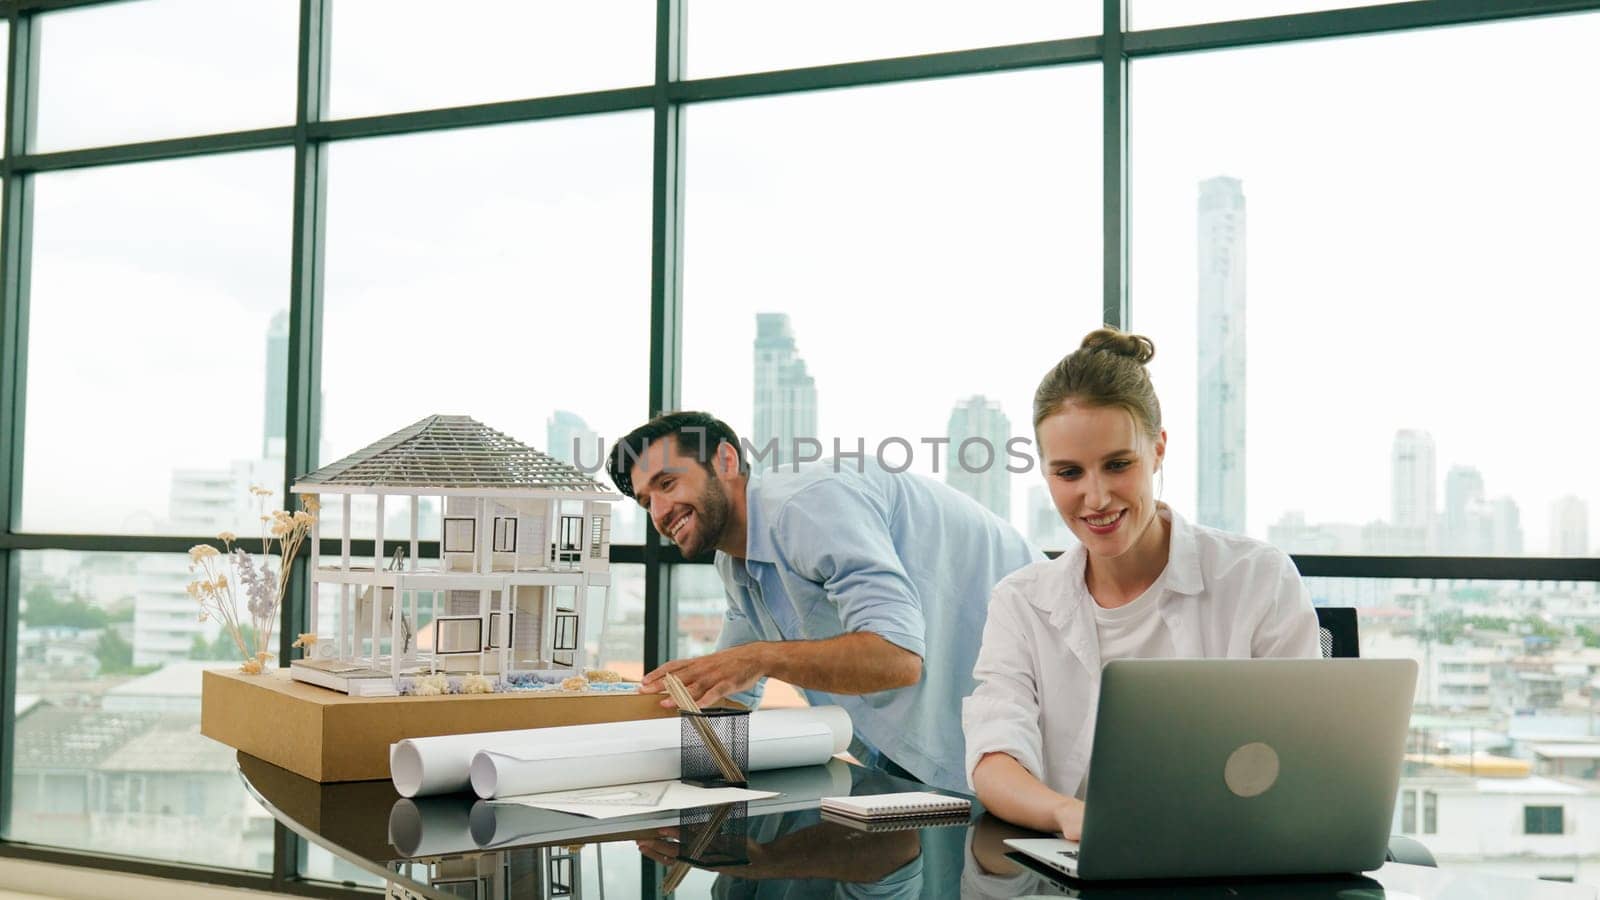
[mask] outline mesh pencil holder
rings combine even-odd
[[[681,780],[686,783],[708,788],[725,787],[747,787],[747,780],[729,780],[718,765],[697,722],[704,723],[704,727],[719,739],[740,773],[746,773],[748,769],[749,737],[748,726],[749,710],[715,708],[697,712],[680,710],[681,746]]]
[[[679,834],[679,860],[701,867],[735,866],[747,864],[748,804],[744,802],[686,809],[680,813]]]

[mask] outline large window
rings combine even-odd
[[[201,679],[205,667],[236,667],[240,656],[230,637],[215,623],[198,621],[198,607],[183,589],[190,579],[187,556],[175,554],[90,553],[35,551],[20,553],[21,595],[16,668],[14,755],[8,759],[14,788],[6,840],[79,848],[93,852],[246,869],[270,869],[273,849],[272,817],[247,794],[237,774],[233,751],[199,734]]]
[[[576,4],[529,3],[524,0],[479,0],[446,16],[429,0],[339,0],[331,5],[333,48],[330,77],[330,116],[339,118],[464,105],[649,84],[653,80],[655,8],[652,3]]]
[[[250,485],[278,486],[283,479],[289,245],[293,158],[286,149],[262,151],[40,174],[35,176],[22,527],[37,532],[212,534],[225,529],[246,533],[255,517]]]
[[[279,0],[139,0],[57,12],[35,18],[39,73],[39,108],[33,149],[43,151],[181,137],[291,124],[295,116],[296,4]]]
[[[1166,499],[1203,523],[1249,533],[1301,553],[1591,556],[1590,504],[1600,501],[1600,470],[1562,463],[1534,446],[1591,444],[1600,438],[1600,421],[1575,413],[1600,371],[1590,354],[1570,351],[1569,336],[1600,334],[1599,277],[1587,248],[1600,245],[1600,170],[1593,165],[1600,143],[1594,117],[1575,112],[1592,104],[1600,63],[1586,50],[1600,40],[1600,16],[1587,15],[1135,61],[1131,69],[1132,326],[1156,339],[1155,375],[1170,433]]]
[[[1573,16],[1528,16],[1538,3],[1369,4],[1361,0],[1124,0],[1129,33],[1104,39],[1105,3],[1029,0],[781,5],[719,0],[583,5],[403,0],[74,0],[0,3],[25,55],[0,71],[13,116],[0,169],[0,502],[0,636],[0,741],[5,841],[214,868],[237,885],[306,893],[290,874],[339,883],[355,871],[280,834],[239,788],[229,752],[195,733],[199,670],[233,656],[181,592],[191,539],[252,528],[251,484],[272,489],[434,413],[464,414],[603,477],[601,452],[660,407],[709,409],[782,461],[844,453],[948,481],[1051,550],[1070,544],[1031,456],[1031,394],[1041,374],[1104,320],[1150,335],[1170,443],[1161,497],[1190,518],[1266,538],[1300,557],[1317,604],[1358,607],[1364,655],[1416,658],[1421,673],[1395,820],[1451,865],[1581,879],[1600,848],[1577,844],[1569,869],[1535,853],[1582,838],[1581,814],[1600,794],[1596,545],[1590,526],[1600,478],[1582,452],[1600,436],[1590,409],[1600,236],[1598,0]],[[594,663],[636,678],[657,658],[713,650],[727,600],[714,570],[647,543],[644,513],[627,500],[614,508],[611,589],[568,597],[585,627],[563,637]],[[376,505],[355,505],[356,537],[376,532]],[[405,505],[387,510],[386,537],[406,537]],[[769,704],[803,702],[791,687],[769,684]],[[308,610],[293,592],[282,632]],[[636,853],[605,858],[636,876]],[[432,542],[443,512],[423,502]]]
[[[521,442],[576,464],[603,481],[600,450],[643,420],[649,351],[650,218],[650,117],[631,113],[339,143],[330,152],[323,358],[323,458],[330,463],[430,414],[467,414]],[[616,504],[612,541],[638,543],[644,536],[643,517],[634,503]],[[375,511],[354,510],[358,531],[370,535]],[[405,524],[385,534],[404,536]]]
[[[688,113],[684,269],[684,407],[713,411],[760,450],[776,440],[777,462],[858,452],[875,462],[949,481],[1044,543],[1058,543],[1030,521],[1043,501],[1043,480],[1029,458],[1007,455],[1008,446],[1025,454],[1032,442],[1030,396],[1040,376],[1100,321],[1097,68],[1072,67],[694,106]],[[965,461],[951,458],[966,443]]]

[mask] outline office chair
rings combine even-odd
[[[1359,644],[1356,612],[1353,607],[1320,607],[1315,607],[1319,625],[1321,652],[1322,658],[1359,658]]]
[[[1319,607],[1314,608],[1318,619],[1321,654],[1324,658],[1359,658],[1359,645],[1356,610],[1352,607]],[[1391,835],[1386,856],[1388,861],[1433,867],[1438,867],[1435,858],[1421,842],[1404,835]]]

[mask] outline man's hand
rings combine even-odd
[[[684,684],[689,693],[701,708],[710,706],[733,694],[752,689],[767,671],[766,644],[758,642],[734,647],[699,658],[670,661],[647,674],[640,685],[640,693],[661,693],[665,691],[664,675],[674,673]],[[676,707],[670,698],[663,698],[659,704],[666,708]]]

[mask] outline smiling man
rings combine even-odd
[[[869,459],[821,461],[795,470],[751,475],[736,434],[721,420],[700,411],[658,416],[618,442],[608,462],[615,486],[646,508],[656,528],[692,559],[711,552],[730,601],[716,652],[702,658],[671,661],[646,675],[641,690],[660,693],[664,673],[676,673],[702,706],[727,698],[755,707],[765,678],[775,677],[801,688],[813,704],[839,704],[849,712],[855,727],[854,755],[866,765],[947,789],[966,791],[960,701],[976,686],[972,674],[992,586],[1012,571],[1043,558],[1014,529],[967,496],[924,476],[884,471]]]

